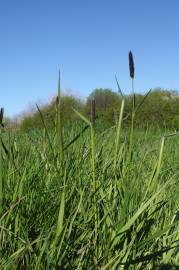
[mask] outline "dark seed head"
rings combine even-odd
[[[94,126],[95,123],[96,117],[96,102],[94,98],[91,100],[91,120]]]
[[[57,95],[56,100],[56,106],[58,106],[59,102],[59,97]]]
[[[0,125],[4,124],[1,122],[3,122],[4,108],[1,108],[0,113]]]
[[[133,55],[131,51],[129,53],[129,64],[130,76],[133,80],[134,76],[134,64]]]

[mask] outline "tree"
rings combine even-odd
[[[101,120],[110,124],[113,123],[114,123],[115,114],[120,108],[121,99],[118,93],[114,92],[110,89],[106,88],[98,88],[100,89],[96,89],[88,96],[86,106],[86,111],[89,116],[90,114],[91,104],[91,100],[94,99],[95,99],[96,105],[96,117]]]
[[[72,96],[65,95],[61,97],[61,103],[62,119],[65,125],[69,121],[73,122],[79,119],[73,111],[73,108],[79,110],[77,111],[81,111],[84,110],[84,106],[82,102],[78,99]],[[25,131],[29,131],[36,128],[43,128],[43,124],[42,121],[41,116],[38,110],[36,110],[22,118],[21,125],[21,130]],[[40,110],[46,125],[48,128],[52,128],[55,126],[56,116],[56,97],[54,97],[50,103],[42,106],[40,106]]]

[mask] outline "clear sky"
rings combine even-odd
[[[59,67],[61,71],[61,84],[64,91],[72,93],[80,97],[85,97],[94,89],[100,87],[107,87],[116,90],[114,75],[117,74],[121,87],[128,94],[131,90],[128,67],[128,51],[132,50],[134,55],[136,71],[135,87],[138,92],[143,92],[151,88],[160,87],[179,90],[179,0],[76,0],[0,0],[0,107],[4,107],[7,115],[12,116],[19,113],[32,104],[40,100],[46,101],[56,93]]]

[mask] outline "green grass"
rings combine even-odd
[[[55,128],[51,130],[48,129],[40,108],[37,106],[44,128],[43,130],[33,131],[27,134],[20,133],[10,134],[1,126],[0,134],[0,269],[11,270],[33,269],[37,270],[44,269],[102,269],[146,270],[165,269],[179,269],[179,167],[178,163],[179,159],[179,140],[178,133],[172,134],[166,130],[165,131],[148,129],[144,130],[137,129],[135,125],[135,118],[137,110],[141,107],[149,92],[144,97],[140,104],[135,104],[135,97],[133,79],[132,75],[133,102],[131,116],[131,128],[123,129],[123,115],[125,100],[122,101],[117,125],[104,131],[98,123],[93,124],[78,111],[72,110],[81,119],[81,123],[72,124],[67,127],[63,121],[63,114],[61,110],[61,100],[60,77],[58,88],[58,97],[56,105],[56,121]]]
[[[130,135],[130,130],[122,128],[122,109],[118,125],[105,131],[99,131],[98,124],[95,129],[83,118],[81,125],[74,125],[64,129],[63,136],[64,149],[63,154],[63,166],[59,166],[59,145],[55,131],[40,131],[27,134],[12,134],[2,133],[1,153],[3,157],[0,166],[2,187],[1,196],[3,202],[1,206],[0,221],[0,269],[104,269],[177,269],[179,258],[179,187],[178,183],[179,175],[179,137],[175,136],[165,137],[169,132],[146,130],[133,130],[132,145]],[[86,128],[87,123],[90,127]]]

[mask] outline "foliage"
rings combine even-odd
[[[73,123],[78,120],[72,109],[76,109],[83,113],[86,117],[90,118],[91,100],[95,98],[96,104],[96,121],[105,127],[109,127],[115,124],[118,117],[121,104],[121,97],[118,93],[114,92],[110,89],[96,89],[87,97],[86,103],[72,96],[62,96],[61,100],[62,118],[65,124]],[[163,90],[159,88],[151,91],[141,108],[137,111],[135,123],[138,127],[144,127],[153,126],[162,128],[179,129],[179,96],[177,92],[172,90]],[[38,111],[37,111],[22,118],[21,125],[21,131],[28,131],[36,128],[38,129],[43,127]],[[55,117],[56,109],[55,99],[50,103],[40,108],[44,118],[48,127],[53,128],[55,125]],[[125,95],[124,122],[124,126],[129,126],[131,121],[132,101],[132,95]],[[135,94],[135,100],[136,106],[141,102],[144,97],[144,94]]]
[[[77,120],[77,118],[74,114],[73,112],[73,108],[80,110],[78,111],[83,111],[83,107],[84,107],[83,103],[79,100],[72,96],[67,96],[67,95],[61,97],[61,105],[63,114],[62,117],[64,122],[73,122]],[[38,129],[43,127],[43,124],[41,120],[38,110],[35,111],[35,112],[24,117],[21,122],[21,130],[24,131],[29,131],[33,129]],[[42,107],[40,107],[40,109],[46,122],[47,127],[52,128],[55,126],[56,116],[56,98],[54,98],[51,103],[46,105]]]
[[[92,92],[87,99],[86,106],[86,111],[87,115],[90,115],[91,101],[93,99],[95,100],[96,104],[96,115],[97,119],[101,119],[99,120],[109,125],[114,124],[115,122],[115,117],[116,113],[119,109],[120,108],[121,100],[120,96],[115,92],[114,92],[110,89],[106,89],[98,88],[100,89],[96,89],[93,91]]]
[[[179,96],[177,92],[173,91],[158,89],[153,89],[155,90],[151,91],[147,98],[139,110],[136,114],[136,125],[139,127],[145,127],[149,126],[173,129],[178,129],[179,125],[178,119],[179,113]],[[130,113],[132,101],[132,96],[127,96],[126,99],[126,103],[125,112],[127,116],[128,114],[128,123],[130,123]],[[136,107],[138,103],[139,104],[144,97],[144,95],[140,94],[136,94],[135,97]]]

